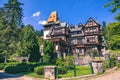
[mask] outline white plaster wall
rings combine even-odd
[[[48,29],[48,31],[44,31],[44,39],[48,39],[46,36],[48,35],[49,31]]]

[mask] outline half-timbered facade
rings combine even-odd
[[[101,25],[96,22],[96,21],[91,18],[89,18],[85,25],[81,24],[80,24],[76,26],[72,25],[69,25],[65,22],[61,22],[58,17],[58,15],[56,11],[55,11],[53,12],[52,12],[50,16],[47,21],[47,22],[44,26],[44,39],[48,40],[50,40],[48,39],[53,40],[55,48],[54,46],[54,48],[58,55],[58,57],[63,56],[63,57],[68,53],[72,53],[74,55],[79,57],[81,55],[85,55],[87,51],[94,50],[98,52],[98,53],[102,53],[101,52],[104,46],[101,44],[103,44],[102,33],[100,26]]]

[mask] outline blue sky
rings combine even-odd
[[[42,24],[47,20],[49,16],[52,11],[57,11],[59,16],[60,20],[63,21],[67,22],[68,24],[72,24],[76,25],[80,23],[81,23],[85,24],[89,17],[91,17],[96,20],[96,18],[101,25],[102,23],[102,21],[106,21],[107,24],[111,22],[115,21],[114,18],[114,17],[116,13],[113,13],[115,14],[109,12],[110,7],[106,8],[103,8],[103,5],[109,2],[109,0],[18,0],[23,3],[25,4],[21,7],[23,7],[24,11],[23,10],[24,16],[23,21],[25,25],[30,24],[34,26],[34,28],[40,30],[42,27],[43,29]],[[4,3],[8,0],[0,0],[0,8]]]

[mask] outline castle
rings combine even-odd
[[[46,40],[52,40],[54,44],[54,48],[57,53],[58,58],[59,57],[63,56],[64,57],[68,54],[70,53],[78,57],[81,55],[86,55],[89,51],[93,50],[100,54],[104,51],[105,47],[104,38],[102,34],[101,27],[101,25],[96,21],[92,18],[89,18],[85,25],[81,24],[80,24],[76,26],[72,25],[69,25],[65,22],[61,22],[59,19],[58,15],[56,11],[55,11],[51,13],[48,19],[46,24],[44,26],[43,24],[44,30],[44,35],[43,39]]]

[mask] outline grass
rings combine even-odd
[[[44,78],[44,75],[39,75],[33,72],[34,73],[30,73],[26,75],[29,76],[39,78]]]
[[[91,70],[89,66],[76,66],[76,76],[80,76],[84,75],[91,74]],[[39,75],[33,72],[24,72],[26,73],[22,73],[18,75],[26,75],[31,77],[40,78],[44,78],[44,75]],[[74,70],[68,70],[66,74],[59,74],[58,77],[61,78],[73,77],[74,75]]]
[[[91,70],[89,66],[76,66],[76,76],[80,76],[84,75],[91,74]],[[70,70],[65,74],[59,74],[58,77],[63,78],[69,77],[73,77],[74,75],[74,70]]]

